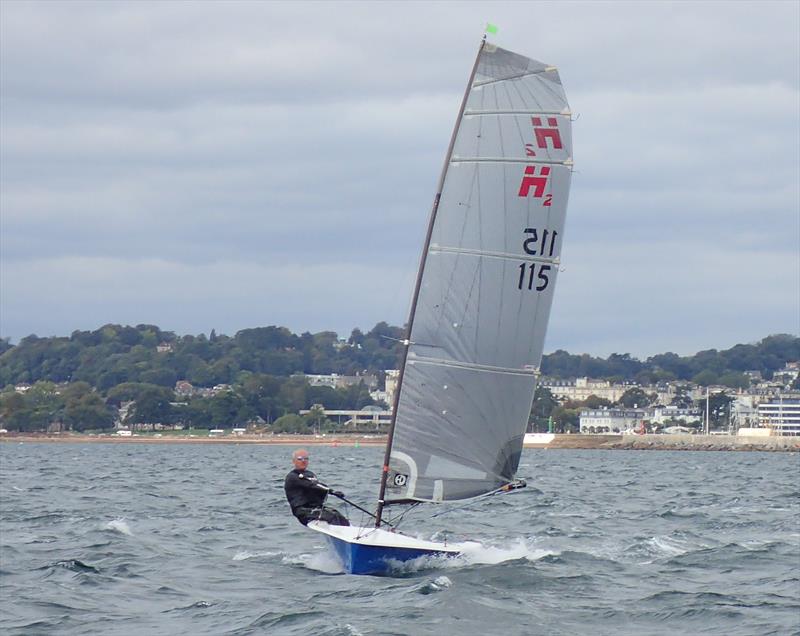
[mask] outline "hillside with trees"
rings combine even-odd
[[[359,409],[374,403],[364,382],[338,389],[310,385],[302,374],[374,375],[382,382],[385,370],[397,368],[402,348],[403,329],[381,322],[365,334],[356,328],[346,340],[331,332],[295,334],[283,327],[272,326],[241,330],[233,336],[210,334],[180,336],[152,325],[122,326],[108,324],[94,331],[75,331],[71,336],[42,338],[32,335],[15,345],[0,339],[0,420],[0,427],[21,431],[56,430],[100,430],[112,428],[120,406],[132,403],[125,422],[133,424],[155,423],[193,428],[238,427],[247,422],[261,422],[279,430],[322,430],[331,425],[313,414],[301,419],[296,414],[317,404],[329,409]],[[721,384],[732,388],[747,387],[750,381],[744,372],[757,372],[767,380],[788,362],[800,360],[800,338],[788,335],[772,335],[755,344],[741,344],[724,351],[709,350],[685,357],[672,353],[660,354],[641,361],[627,354],[613,354],[605,359],[558,350],[543,357],[542,372],[552,378],[568,379],[582,376],[648,385],[664,381],[683,381],[702,385]],[[540,422],[558,409],[572,412],[579,406],[551,404],[544,393],[538,393],[531,419]],[[175,396],[176,383],[182,380],[207,391],[201,395]],[[14,389],[22,385],[29,388],[21,392]]]

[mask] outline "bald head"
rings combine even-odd
[[[304,469],[308,467],[309,456],[308,452],[304,449],[300,448],[293,451],[292,456],[293,463],[296,468],[300,469]]]

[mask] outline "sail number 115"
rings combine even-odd
[[[523,249],[528,255],[553,257],[558,232],[545,229],[541,233],[535,228],[525,228],[524,232]],[[552,268],[550,264],[520,263],[519,270],[518,289],[542,291],[546,289],[550,280],[549,273]]]

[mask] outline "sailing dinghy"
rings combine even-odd
[[[373,527],[341,527],[314,520],[307,526],[325,535],[348,573],[387,574],[393,565],[422,557],[458,555],[464,546],[423,540],[385,529],[393,524],[386,516],[388,507],[470,499],[523,486],[516,476],[528,422],[559,265],[572,167],[571,113],[556,68],[492,45],[483,39],[469,79],[434,200],[410,310]]]

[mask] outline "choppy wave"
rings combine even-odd
[[[324,542],[294,521],[283,498],[282,479],[288,469],[285,447],[96,445],[78,451],[55,445],[0,445],[0,483],[3,489],[0,510],[0,585],[0,633],[42,635],[257,634],[335,636],[411,636],[499,634],[522,636],[701,634],[721,636],[800,635],[800,582],[795,565],[800,561],[800,504],[796,480],[800,455],[717,453],[526,452],[522,475],[534,488],[453,508],[416,508],[403,523],[404,532],[464,545],[460,557],[432,557],[401,565],[389,577],[347,576]],[[380,474],[381,449],[319,448],[314,453],[315,470],[357,502],[374,500],[374,483],[364,476]]]
[[[111,531],[121,534],[129,536],[133,536],[133,533],[125,520],[120,518],[108,522],[105,526],[105,529]]]

